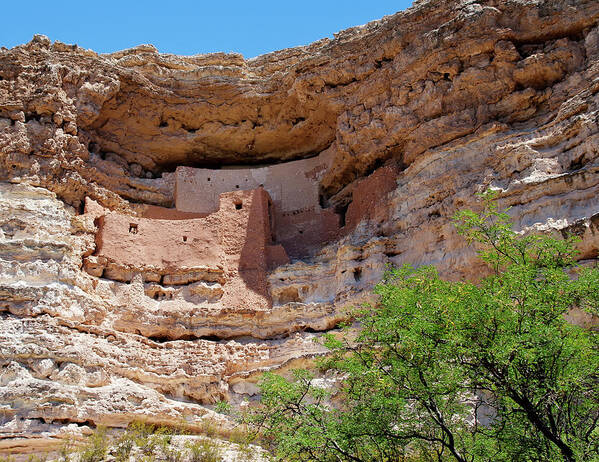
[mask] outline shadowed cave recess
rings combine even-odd
[[[165,426],[182,421],[199,430],[210,420],[226,431],[234,424],[213,409],[222,400],[236,405],[257,399],[260,373],[304,366],[325,350],[312,340],[346,321],[346,308],[374,301],[371,291],[389,264],[434,264],[445,278],[476,278],[485,272],[449,220],[457,210],[477,207],[475,194],[490,187],[500,190],[500,206],[508,207],[518,230],[579,235],[580,260],[593,265],[599,254],[599,173],[599,3],[589,0],[492,0],[417,1],[412,8],[305,46],[275,52],[245,61],[239,54],[168,55],[147,44],[106,55],[36,36],[27,44],[0,51],[0,329],[0,453],[26,454],[57,445],[69,434],[83,436],[99,424],[119,429],[138,419]]]

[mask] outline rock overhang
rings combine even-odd
[[[372,302],[370,291],[388,264],[435,264],[445,278],[477,278],[486,270],[454,231],[449,218],[459,209],[476,207],[475,193],[491,185],[501,190],[500,206],[509,206],[518,229],[581,235],[581,257],[593,265],[599,253],[597,214],[599,131],[595,116],[598,111],[599,4],[594,1],[543,0],[538,2],[487,1],[419,2],[415,8],[308,46],[279,52],[245,61],[239,55],[167,56],[148,46],[107,56],[40,39],[0,54],[0,275],[2,343],[0,373],[6,382],[1,398],[13,412],[0,432],[42,442],[61,435],[70,421],[85,429],[95,421],[117,426],[151,412],[162,423],[185,416],[195,422],[208,404],[226,398],[235,403],[252,398],[259,371],[303,365],[321,351],[310,339],[344,321],[345,306]],[[249,169],[319,158],[324,153],[332,159],[317,176],[318,207],[311,211],[293,206],[284,212],[271,192],[275,220],[264,205],[260,220],[275,223],[275,238],[264,228],[248,240],[259,248],[252,259],[241,258],[248,234],[234,200],[227,204],[227,226],[220,227],[218,258],[224,262],[221,274],[199,264],[180,271],[154,264],[155,275],[121,264],[120,280],[112,280],[96,254],[98,229],[80,204],[88,197],[126,218],[117,228],[129,237],[131,223],[142,233],[149,220],[184,220],[161,234],[180,245],[183,221],[205,220],[215,213],[176,210],[177,168],[222,170],[229,165]],[[121,404],[118,413],[109,413],[116,390]],[[321,226],[328,219],[336,234],[329,239]],[[80,270],[82,260],[87,258],[92,274]],[[23,394],[22,389],[44,390],[45,395]],[[69,389],[69,403],[45,399],[64,396]],[[311,242],[300,224],[316,231]],[[245,191],[221,191],[231,199]]]

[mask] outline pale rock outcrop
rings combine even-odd
[[[510,206],[517,230],[579,235],[582,261],[595,264],[599,251],[599,4],[594,0],[453,0],[418,1],[411,9],[337,34],[335,38],[246,60],[234,53],[185,57],[161,54],[148,44],[106,56],[36,36],[30,43],[0,52],[0,406],[0,452],[25,453],[44,448],[72,434],[87,435],[96,424],[119,428],[136,419],[171,425],[184,420],[199,430],[209,419],[231,425],[211,407],[223,398],[236,404],[256,398],[260,372],[303,366],[326,350],[312,339],[347,318],[346,308],[374,300],[371,290],[388,264],[435,264],[446,278],[477,278],[485,271],[449,220],[458,209],[477,206],[475,194],[489,187],[499,189],[501,206]],[[82,208],[87,198],[116,213],[138,217],[151,216],[152,206],[174,207],[177,166],[204,168],[262,165],[307,158],[322,154],[333,160],[319,175],[319,207],[340,216],[338,238],[267,273],[269,305],[256,306],[248,295],[245,306],[232,309],[221,302],[224,290],[222,281],[144,280],[136,267],[125,283],[103,277],[97,249],[98,222]]]

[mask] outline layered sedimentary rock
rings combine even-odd
[[[225,419],[211,409],[221,399],[237,403],[255,398],[260,371],[293,368],[324,352],[312,339],[345,319],[345,308],[372,299],[370,291],[388,264],[435,264],[446,278],[475,278],[484,271],[449,220],[458,209],[476,206],[475,194],[489,187],[499,189],[501,206],[508,206],[518,229],[580,235],[580,258],[593,263],[599,254],[599,4],[594,0],[418,1],[412,9],[336,34],[335,38],[246,60],[232,53],[183,57],[159,53],[149,44],[105,56],[37,36],[29,43],[0,53],[0,330],[0,451],[25,452],[48,447],[72,431],[84,433],[99,424],[120,428],[136,418],[167,425],[184,420],[199,429],[209,420]]]

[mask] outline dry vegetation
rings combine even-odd
[[[206,425],[203,435],[191,435],[184,425],[175,427],[159,427],[141,422],[133,422],[125,431],[117,433],[109,433],[106,428],[100,427],[84,442],[68,439],[63,442],[57,453],[30,456],[27,462],[100,462],[104,461],[125,462],[135,461],[148,462],[160,461],[169,462],[222,462],[226,461],[239,462],[264,460],[264,456],[257,446],[249,444],[249,435],[244,431],[239,429],[231,433],[229,442],[213,438],[216,431],[214,425]],[[11,456],[0,458],[0,462],[13,462],[16,460]]]

